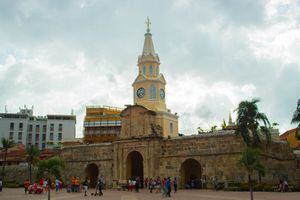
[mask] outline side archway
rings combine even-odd
[[[88,164],[85,170],[85,174],[87,178],[88,178],[90,182],[90,186],[91,188],[95,188],[97,184],[98,174],[99,176],[99,171],[98,166],[94,163],[90,163],[92,164]]]
[[[190,158],[190,159],[185,160],[182,164],[180,168],[180,182],[181,188],[200,188],[200,182],[202,171],[200,163],[197,160],[193,159]]]
[[[144,169],[143,162],[143,157],[141,153],[137,151],[131,151],[133,152],[129,153],[126,159],[126,179],[135,178],[139,177],[141,181],[142,180],[143,180],[144,172],[143,167]]]

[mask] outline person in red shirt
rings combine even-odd
[[[41,178],[39,181],[39,185],[42,187],[44,183],[44,178]]]
[[[30,186],[30,183],[28,179],[26,179],[24,183],[24,186],[25,194],[27,194],[29,186]]]

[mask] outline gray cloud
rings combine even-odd
[[[22,104],[35,105],[35,112],[39,114],[55,113],[69,113],[72,107],[78,115],[78,136],[81,135],[84,106],[93,104],[121,106],[132,102],[132,90],[131,85],[137,73],[137,57],[141,52],[145,30],[144,21],[148,15],[152,20],[152,30],[155,48],[161,59],[161,69],[167,80],[167,101],[170,108],[181,115],[180,122],[181,132],[190,134],[195,132],[198,126],[210,127],[213,123],[219,125],[223,118],[227,119],[228,113],[234,109],[240,100],[261,97],[262,101],[260,108],[269,115],[271,120],[280,123],[281,132],[291,127],[290,120],[299,95],[300,60],[297,55],[300,51],[299,42],[299,26],[294,21],[300,21],[297,9],[300,5],[295,2],[288,4],[277,4],[270,1],[198,1],[188,0],[166,1],[75,1],[0,1],[0,92],[0,108],[7,104],[13,112]]]

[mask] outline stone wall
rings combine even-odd
[[[169,176],[178,178],[183,187],[183,178],[189,169],[185,163],[190,162],[199,163],[200,167],[195,172],[199,178],[205,176],[209,181],[211,177],[216,177],[222,181],[230,181],[247,182],[247,174],[237,163],[245,146],[241,138],[234,135],[233,131],[222,131],[217,133],[168,139],[160,137],[139,137],[123,139],[107,144],[87,145],[68,147],[62,150],[61,156],[66,160],[67,166],[64,174],[64,178],[69,180],[71,176],[79,176],[82,180],[87,174],[85,171],[89,164],[93,163],[97,165],[99,171],[98,175],[104,175],[108,186],[112,185],[113,180],[123,180],[128,178],[128,164],[127,160],[131,152],[137,152],[143,157],[143,177],[165,177]],[[262,178],[262,181],[267,183],[276,184],[279,178],[287,178],[291,184],[300,184],[300,178],[300,165],[297,166],[296,158],[286,143],[276,142],[272,142],[268,147],[262,150],[262,162],[267,168],[266,176]],[[258,175],[254,175],[254,179],[258,180]]]
[[[200,135],[173,139],[166,139],[162,148],[162,152],[160,156],[160,164],[159,168],[160,176],[178,176],[180,181],[181,175],[180,169],[185,160],[192,159],[198,161],[201,166],[201,174],[206,176],[208,178],[215,176],[220,180],[225,181],[232,181],[247,182],[247,177],[245,172],[241,167],[237,165],[238,161],[245,146],[241,138],[236,136],[231,132],[226,131],[224,133]],[[284,177],[293,183],[299,183],[296,172],[299,168],[290,148],[285,144],[278,142],[272,142],[269,146],[262,151],[262,161],[265,166],[267,171],[266,176],[261,179],[264,182],[275,184],[278,182],[278,178]],[[258,175],[254,178],[258,180]]]
[[[13,181],[19,184],[23,184],[24,181],[28,178],[29,178],[29,174],[28,167],[27,163],[23,163],[19,165],[9,165],[5,167],[5,178],[4,183],[5,181],[9,181],[11,182]],[[34,181],[36,170],[32,169],[32,177]]]
[[[66,182],[68,184],[73,176],[79,177],[80,180],[84,180],[84,178],[88,176],[87,168],[89,164],[95,164],[98,169],[98,173],[92,173],[98,179],[102,174],[105,178],[107,187],[112,187],[113,167],[113,147],[111,143],[102,143],[104,144],[80,145],[71,147],[67,147],[63,149],[61,153],[61,157],[65,160],[66,164],[65,170],[63,174],[63,178]]]

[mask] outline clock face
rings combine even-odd
[[[165,97],[165,91],[162,89],[160,89],[160,95],[161,99],[164,99]]]
[[[145,89],[141,87],[141,88],[138,89],[136,93],[137,95],[137,97],[142,98],[145,94]]]

